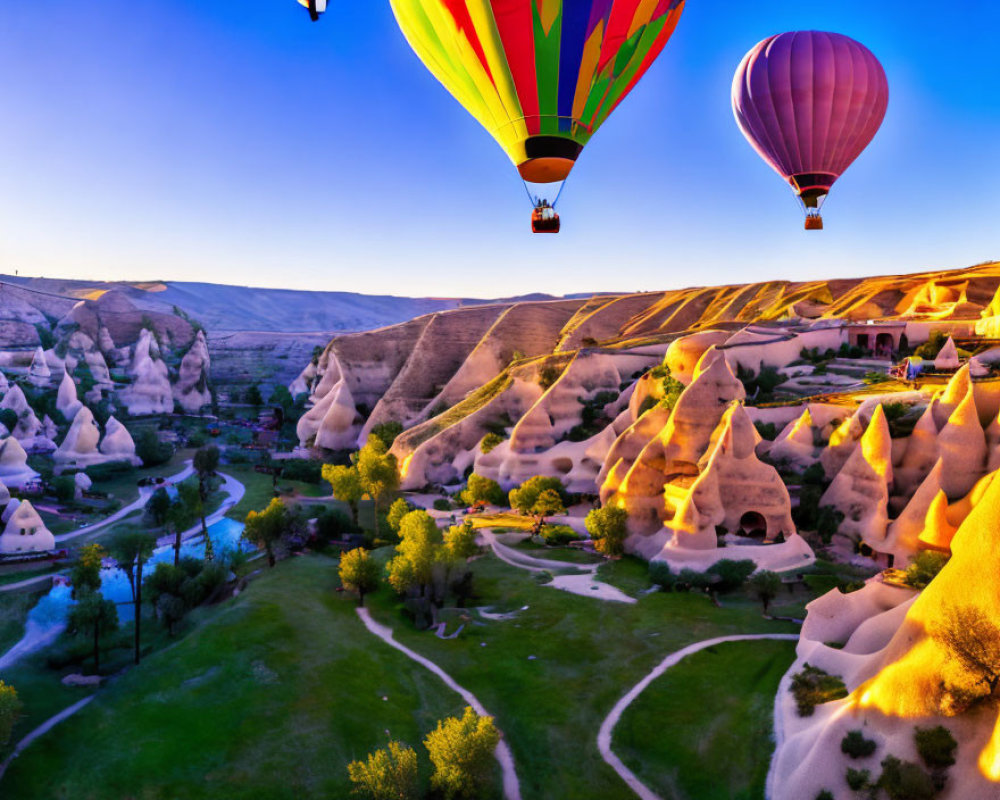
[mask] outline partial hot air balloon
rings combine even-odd
[[[675,29],[684,5],[683,0],[390,0],[397,20],[408,42],[425,65],[453,95],[496,139],[520,172],[533,205],[532,228],[535,232],[558,232],[560,224],[555,208],[562,186],[587,142],[658,57]]]
[[[299,4],[308,9],[310,16],[313,21],[318,21],[321,14],[325,13],[327,9],[327,0],[298,0]]]
[[[864,45],[842,34],[811,31],[785,33],[763,40],[746,55],[736,73],[732,91],[733,109],[740,129],[764,160],[792,186],[806,211],[806,230],[822,230],[821,207],[834,183],[873,140],[884,119],[888,105],[889,91],[886,73],[877,59]]]

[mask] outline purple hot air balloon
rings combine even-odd
[[[822,229],[821,205],[833,184],[871,142],[881,125],[887,110],[889,92],[886,74],[878,60],[864,45],[842,34],[812,31],[782,33],[760,42],[746,55],[736,73],[732,91],[733,109],[740,129],[764,160],[791,185],[806,209],[806,230]]]

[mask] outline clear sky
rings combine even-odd
[[[666,51],[583,153],[559,203],[564,228],[559,236],[533,236],[528,229],[530,206],[515,170],[497,145],[420,65],[397,29],[387,0],[330,0],[330,12],[316,25],[294,0],[136,2],[132,0],[26,0],[0,3],[0,270],[55,277],[198,280],[267,286],[417,295],[499,296],[537,291],[556,293],[655,289],[782,278],[803,279],[957,267],[1000,257],[1000,81],[995,42],[1000,5],[986,0],[840,0],[836,2],[691,0]],[[746,50],[771,33],[806,28],[840,31],[865,43],[884,62],[892,88],[888,118],[875,142],[838,183],[825,207],[826,232],[806,233],[792,192],[754,153],[735,126],[729,99],[732,74]]]

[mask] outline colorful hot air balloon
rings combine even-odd
[[[313,21],[318,21],[319,17],[327,10],[327,0],[298,0],[299,4],[308,9],[310,16]]]
[[[558,232],[559,219],[554,210],[563,184],[587,142],[652,64],[667,43],[683,11],[683,0],[391,0],[396,18],[411,47],[442,84],[491,133],[517,167],[533,203],[533,231]]]
[[[886,73],[877,59],[865,46],[842,34],[807,31],[785,33],[763,40],[746,55],[736,73],[732,91],[733,108],[740,129],[764,160],[792,186],[805,208],[807,230],[822,229],[821,207],[833,184],[871,142],[885,118],[889,94]]]

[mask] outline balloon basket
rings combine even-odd
[[[531,228],[533,233],[537,234],[548,233],[552,234],[559,233],[561,225],[559,216],[547,208],[544,214],[542,209],[536,209],[532,214]]]
[[[805,222],[805,230],[809,231],[812,230],[824,230],[824,225],[822,217],[818,215],[811,215],[806,217]]]

